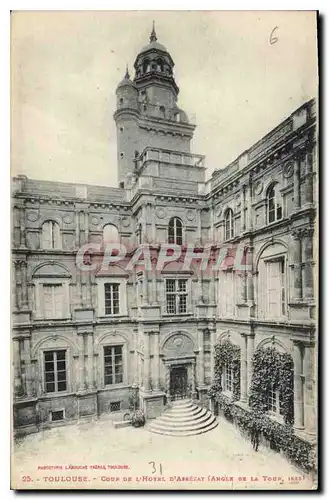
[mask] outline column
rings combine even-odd
[[[171,399],[170,394],[170,366],[171,365],[167,364],[165,366],[165,389],[167,397],[167,401],[170,402]]]
[[[19,291],[17,286],[19,273],[19,261],[14,261],[12,270],[13,276],[12,285],[13,289],[13,293],[14,309],[19,310],[19,304],[20,306],[19,299]]]
[[[250,246],[246,254],[246,265],[250,266],[250,271],[246,271],[247,279],[247,298],[249,302],[253,303],[254,301],[254,279],[253,258],[253,254],[254,248]]]
[[[293,183],[294,181],[293,190],[294,201],[293,205],[295,211],[299,209],[301,205],[300,192],[300,156],[298,156],[294,158],[294,170]]]
[[[216,304],[216,271],[211,270],[210,281],[210,286],[209,295],[210,303],[212,304]]]
[[[242,194],[241,212],[241,216],[242,226],[241,228],[243,233],[246,229],[246,187],[244,184],[242,187],[241,195]]]
[[[160,339],[159,332],[155,332],[154,339],[154,367],[155,371],[154,378],[154,389],[159,391],[160,387],[160,364],[159,347],[159,343]]]
[[[252,178],[250,178],[248,187],[246,191],[247,193],[247,198],[246,202],[247,206],[247,218],[246,229],[247,231],[251,231],[253,229],[252,210],[253,193],[252,190]]]
[[[303,365],[303,356],[300,343],[296,341],[294,344],[293,354],[294,368],[294,427],[298,429],[304,428],[304,391],[303,384],[304,386]]]
[[[202,242],[201,219],[201,210],[197,209],[196,211],[197,225],[197,241],[201,246]],[[184,241],[183,242],[184,244]]]
[[[22,207],[20,209],[20,247],[22,248],[26,248],[26,236],[25,217],[25,209],[26,208]]]
[[[316,434],[317,423],[316,406],[315,396],[316,392],[316,376],[315,353],[314,345],[310,344],[304,344],[304,377],[305,375],[304,384],[304,400],[305,422],[305,430],[308,434],[312,435]]]
[[[144,372],[143,387],[145,391],[150,391],[150,345],[149,347],[150,341],[150,337],[149,333],[144,333]]]
[[[75,246],[77,250],[80,246],[80,234],[79,217],[79,211],[77,208],[75,211]]]
[[[211,244],[214,244],[214,205],[212,201],[210,208],[210,232],[209,236],[210,238]]]
[[[133,330],[134,340],[134,366],[133,383],[133,387],[138,387],[139,385],[139,375],[138,356],[138,330],[136,329]]]
[[[151,209],[151,224],[152,222],[151,231],[152,235],[151,240],[153,244],[156,244],[156,231],[155,214],[155,210],[152,210],[152,206]]]
[[[242,340],[241,359],[240,364],[241,362],[240,371],[240,401],[246,404],[247,400],[247,336],[243,334],[241,334]]]
[[[86,389],[85,376],[85,357],[84,338],[84,334],[79,332],[78,337],[79,357],[79,387],[78,392],[83,391]]]
[[[302,261],[303,259],[302,272],[303,296],[306,299],[313,299],[314,294],[313,289],[313,233],[314,232],[313,227],[308,227],[310,228],[305,228],[302,232],[303,239],[302,243]]]
[[[87,210],[85,210],[84,215],[84,227],[85,239],[85,243],[88,243],[89,239],[89,215]]]
[[[28,304],[27,285],[27,262],[25,261],[21,261],[21,279],[22,283],[21,296],[21,301],[22,309],[26,309],[28,308]]]
[[[93,339],[93,334],[88,332],[87,337],[87,349],[88,353],[87,362],[87,368],[88,388],[90,390],[94,389],[94,360]]]
[[[149,271],[145,268],[143,274],[143,305],[148,305],[149,303],[148,284]]]
[[[14,338],[13,341],[13,357],[14,379],[14,389],[15,395],[20,396],[22,395],[22,388],[21,365],[20,346],[20,342],[19,338]]]
[[[27,397],[32,397],[33,395],[33,378],[32,374],[31,353],[31,342],[30,338],[26,338],[24,341],[24,345],[25,357],[26,364],[25,368],[26,372],[26,391]]]
[[[306,153],[305,162],[306,169],[305,178],[305,203],[308,204],[312,204],[313,202],[313,155],[310,151]]]
[[[204,335],[203,330],[198,330],[199,344],[198,365],[198,386],[203,386],[204,384]]]
[[[192,364],[192,375],[191,386],[191,390],[192,394],[191,395],[192,399],[196,399],[196,392],[195,375],[195,361],[193,361]]]
[[[294,276],[294,300],[301,300],[303,295],[302,288],[302,252],[301,235],[299,230],[293,232],[293,236],[294,240],[293,249],[294,262],[293,266]]]
[[[253,372],[253,364],[254,344],[254,334],[252,334],[247,336],[247,393],[249,399]]]

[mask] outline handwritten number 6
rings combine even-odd
[[[278,37],[274,36],[275,31],[279,28],[276,26],[271,32],[269,42],[270,44],[274,44],[277,43],[278,39]]]

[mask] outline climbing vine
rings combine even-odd
[[[290,355],[286,353],[279,353],[275,348],[260,348],[255,351],[253,359],[253,374],[251,384],[251,391],[248,408],[244,408],[235,403],[240,395],[240,368],[235,368],[235,391],[233,400],[222,393],[222,387],[221,382],[224,363],[231,362],[240,364],[240,349],[227,341],[222,344],[215,346],[215,373],[214,382],[208,392],[210,398],[217,404],[220,411],[228,420],[233,421],[245,436],[250,436],[253,429],[257,429],[269,443],[272,449],[282,452],[293,462],[307,472],[316,469],[316,458],[312,445],[295,435],[293,425],[294,417],[293,413],[294,387],[294,370],[293,361]],[[282,415],[285,424],[277,422],[267,415],[267,405],[268,391],[272,384],[278,389],[280,394]]]
[[[292,357],[286,353],[281,354],[274,347],[268,348],[260,348],[255,351],[253,358],[253,372],[250,390],[249,406],[253,409],[263,413],[267,412],[267,406],[268,394],[272,385],[278,389],[280,396],[282,415],[285,423],[289,425],[293,424],[294,418],[293,412],[294,404],[294,386],[293,363]]]
[[[233,383],[233,401],[239,400],[240,396],[240,347],[235,345],[227,339],[221,344],[215,345],[214,352],[215,363],[214,366],[214,382],[208,392],[209,397],[212,398],[222,392],[222,377],[224,366],[228,365],[232,366]]]

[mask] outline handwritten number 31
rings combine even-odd
[[[278,42],[278,38],[279,37],[275,36],[275,33],[278,28],[277,25],[271,32],[269,42],[271,45],[276,43]]]

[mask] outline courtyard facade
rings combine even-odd
[[[14,177],[12,187],[12,338],[14,429],[28,433],[60,425],[90,420],[129,408],[130,397],[135,392],[147,419],[157,418],[172,399],[187,397],[237,423],[240,415],[260,411],[279,429],[288,426],[298,445],[312,450],[316,441],[317,344],[316,339],[317,201],[317,111],[315,99],[306,102],[225,168],[216,170],[206,181],[205,157],[189,150],[195,127],[177,103],[179,90],[173,75],[174,62],[166,48],[158,42],[154,28],[149,43],[136,55],[133,80],[128,71],[116,89],[117,105],[114,115],[117,129],[119,187],[96,186],[35,180],[22,176]],[[255,370],[263,361],[278,369],[260,382]],[[117,246],[126,249],[122,257],[106,251]],[[203,266],[204,255],[211,255]],[[160,253],[164,262],[158,266]]]

